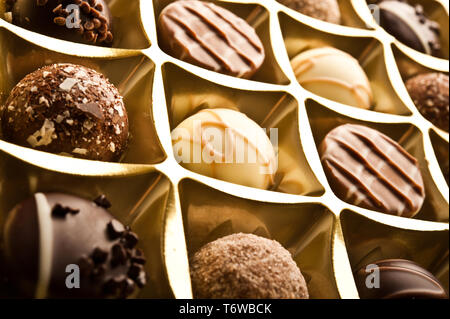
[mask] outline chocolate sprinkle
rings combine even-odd
[[[92,254],[92,258],[95,264],[101,264],[105,262],[108,256],[108,252],[105,251],[100,248],[96,247],[98,248],[95,248]]]
[[[102,207],[106,209],[110,208],[112,206],[110,202],[103,193],[102,195],[101,195],[95,199],[94,198],[94,203],[98,205],[96,206]]]
[[[75,215],[79,213],[79,210],[77,209],[73,209],[69,207],[64,207],[60,204],[57,204],[53,207],[52,212],[52,216],[55,217],[65,218],[67,214]]]
[[[116,220],[113,220],[109,222],[107,226],[107,231],[110,239],[113,240],[114,240],[120,237],[124,234],[125,230],[125,228],[123,225],[123,224]]]

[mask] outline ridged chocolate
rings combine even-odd
[[[375,272],[367,271],[366,266],[356,272],[355,279],[359,294],[361,299],[447,299],[448,297],[444,289],[435,276],[412,261],[399,259],[391,259],[389,260],[382,260],[372,264],[378,266],[375,269],[379,271],[379,287],[368,288],[366,282],[367,278],[372,274],[375,275]]]
[[[196,1],[177,1],[167,6],[160,14],[159,21],[160,40],[165,50],[177,58],[208,69],[234,76],[247,78],[253,75],[263,62],[265,54],[263,46],[254,29],[245,21],[226,9],[208,2]]]
[[[408,153],[397,143],[383,134],[373,129],[359,125],[347,124],[338,127],[331,131],[325,138],[320,147],[321,160],[332,189],[341,199],[354,205],[390,214],[406,217],[413,217],[420,209],[423,203],[425,194],[423,181],[417,160]]]

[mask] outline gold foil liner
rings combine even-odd
[[[110,4],[116,20],[116,42],[112,48],[88,46],[53,39],[21,29],[0,19],[0,103],[4,102],[11,89],[24,75],[46,64],[58,62],[79,63],[99,70],[113,82],[124,96],[130,119],[132,136],[130,148],[121,163],[104,163],[68,158],[16,146],[0,140],[0,226],[12,206],[36,191],[64,191],[91,198],[103,192],[113,201],[112,214],[124,223],[131,225],[141,238],[140,244],[147,254],[150,283],[140,294],[141,298],[165,297],[192,298],[188,257],[203,245],[222,236],[238,232],[252,233],[277,240],[290,251],[306,278],[312,298],[359,298],[352,272],[364,263],[383,258],[405,258],[414,260],[435,274],[448,290],[448,235],[449,225],[448,186],[443,174],[448,163],[448,134],[436,128],[419,114],[403,84],[410,76],[427,71],[448,72],[448,60],[424,55],[402,45],[376,24],[365,0],[338,0],[344,23],[340,26],[307,17],[272,0],[245,0],[213,1],[250,22],[262,40],[267,56],[262,68],[249,81],[212,72],[178,60],[161,50],[158,44],[157,19],[160,12],[172,0],[110,0]],[[332,128],[344,123],[360,123],[377,129],[396,140],[418,159],[426,188],[426,201],[418,216],[410,219],[374,212],[347,204],[333,194],[322,168],[317,149],[322,139]],[[187,117],[201,109],[223,107],[241,111],[265,128],[279,128],[279,168],[276,187],[269,191],[254,189],[209,178],[184,169],[176,162],[172,152],[171,130]],[[342,49],[358,59],[368,76],[376,99],[372,110],[366,111],[330,101],[304,90],[297,82],[289,60],[301,51],[326,45]],[[443,57],[448,59],[448,4],[443,1],[414,1],[424,4],[426,13],[437,20],[442,26]]]

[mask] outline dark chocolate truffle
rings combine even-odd
[[[328,22],[337,24],[341,24],[341,15],[338,3],[336,0],[277,0],[277,1],[290,8],[308,16]]]
[[[449,130],[449,76],[441,73],[428,73],[415,76],[407,81],[406,84],[407,89],[411,97],[421,114],[436,126],[448,132]]]
[[[438,55],[441,48],[439,36],[440,34],[440,27],[438,23],[429,19],[424,15],[424,11],[422,5],[411,6],[405,1],[399,1],[387,0],[381,2],[379,5],[380,20],[379,22],[382,27],[399,41],[416,50],[431,55]]]
[[[400,259],[381,260],[368,267],[366,266],[356,272],[355,277],[357,287],[359,292],[360,298],[365,299],[447,299],[448,297],[444,289],[435,276],[412,261]]]
[[[14,24],[32,31],[37,32],[60,39],[86,44],[107,45],[111,45],[113,41],[111,14],[108,5],[103,0],[15,0],[8,0],[7,11],[6,17]]]
[[[5,104],[1,110],[2,126],[4,137],[7,141],[39,150],[93,160],[110,161],[115,161],[119,160],[126,147],[128,138],[128,119],[121,95],[115,87],[101,74],[91,69],[82,66],[69,64],[54,64],[40,69],[28,75],[15,86]]]
[[[207,2],[188,0],[186,1],[177,1],[170,4],[161,12],[159,19],[160,40],[164,49],[170,54],[184,61],[218,72],[239,77],[250,78],[259,68],[263,62],[265,55],[263,46],[255,31],[248,23],[231,12],[217,5]]]
[[[409,217],[415,216],[422,206],[425,195],[424,184],[417,160],[413,157],[396,142],[385,135],[373,129],[359,125],[346,124],[340,126],[329,132],[320,146],[319,152],[324,169],[333,190],[339,198],[354,205],[398,216]]]
[[[37,194],[16,206],[9,214],[5,223],[3,243],[8,278],[24,298],[124,298],[130,296],[146,283],[146,275],[143,269],[144,259],[141,250],[137,249],[135,240],[129,241],[129,237],[137,238],[137,236],[110,215],[106,209],[92,202],[75,196],[57,193]],[[68,267],[79,267],[79,288],[71,287],[77,280],[69,277],[71,273],[76,274],[74,270],[68,272]]]
[[[231,235],[221,238],[206,245],[193,255],[190,265],[193,289],[195,298],[206,299],[263,299],[267,298],[274,299],[305,299],[309,297],[306,283],[302,274],[288,251],[277,242],[254,235],[241,233]]]

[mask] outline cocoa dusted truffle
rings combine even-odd
[[[97,203],[106,203],[105,199],[94,202],[70,195],[58,193],[37,193],[12,209],[7,216],[3,234],[4,257],[8,279],[23,298],[125,298],[133,295],[146,284],[146,274],[144,270],[145,259],[142,251],[136,248],[138,237],[125,226],[111,216],[107,210]]]
[[[289,252],[277,242],[251,234],[238,233],[221,238],[206,245],[193,255],[190,262],[192,283],[195,298],[204,299],[309,299],[307,286],[303,276]]]
[[[399,41],[408,46],[418,51],[431,55],[438,55],[441,49],[440,38],[440,27],[438,23],[429,19],[425,16],[424,9],[420,4],[413,6],[406,1],[386,0],[379,3],[380,23],[382,27]]]
[[[317,19],[336,24],[341,24],[341,15],[338,3],[336,0],[276,0],[286,6],[301,13]]]
[[[254,29],[244,20],[227,10],[212,3],[194,0],[177,1],[170,4],[160,13],[158,24],[161,43],[164,49],[170,54],[185,61],[217,72],[244,78],[249,78],[259,69],[263,62],[265,56],[264,47]]]
[[[108,6],[104,0],[13,0],[7,0],[6,19],[14,24],[32,31],[37,32],[60,39],[86,44],[91,44],[107,46],[111,45],[113,41],[112,24],[112,17]]]
[[[421,114],[436,126],[448,132],[449,130],[449,76],[441,73],[428,73],[415,76],[407,81],[406,84],[407,89],[411,97]]]
[[[448,297],[443,287],[436,277],[428,271],[412,261],[401,259],[391,259],[387,260],[381,260],[366,266],[356,272],[355,276],[356,284],[358,288],[359,294],[362,299],[447,299]]]
[[[128,119],[121,95],[115,87],[101,74],[91,69],[82,66],[70,64],[54,64],[40,69],[28,75],[15,86],[5,104],[1,109],[2,127],[5,140],[10,142],[44,151],[87,159],[106,161],[118,161],[126,148],[128,137]]]

